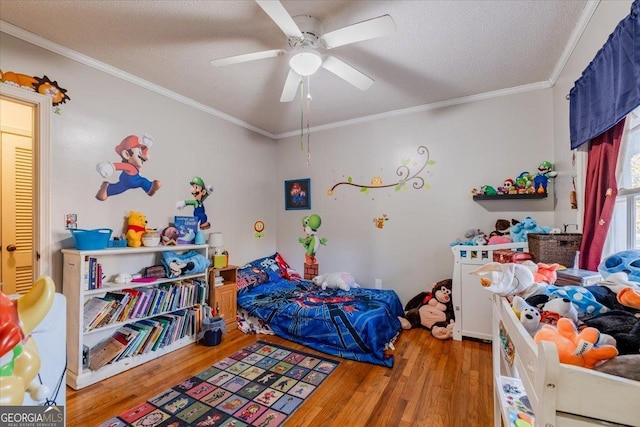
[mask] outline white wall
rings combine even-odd
[[[581,224],[581,213],[570,208],[568,195],[572,188],[571,176],[579,174],[578,168],[573,165],[572,157],[573,153],[570,149],[569,124],[569,102],[566,97],[576,80],[580,78],[582,72],[594,58],[597,52],[604,44],[619,22],[629,14],[632,1],[628,0],[617,1],[613,0],[609,0],[600,2],[561,73],[553,89],[553,133],[555,144],[554,152],[555,164],[558,169],[562,171],[556,179],[556,186],[559,202],[556,208],[556,216],[555,221],[558,226],[565,224]],[[568,231],[576,231],[571,226]],[[576,151],[579,162],[580,154]]]
[[[275,217],[278,188],[274,169],[276,149],[272,140],[169,98],[33,45],[3,33],[0,39],[0,68],[4,71],[11,71],[38,76],[46,75],[67,90],[70,100],[60,108],[61,113],[53,115],[51,177],[51,201],[53,271],[49,272],[61,289],[61,248],[74,246],[70,232],[64,229],[66,213],[77,213],[79,228],[90,229],[104,227],[112,228],[117,236],[124,231],[124,218],[130,210],[139,210],[147,215],[149,226],[164,228],[175,215],[191,215],[193,210],[190,206],[179,212],[175,207],[176,201],[191,199],[189,182],[194,175],[202,176],[206,184],[214,186],[214,192],[204,203],[213,230],[223,232],[231,263],[241,263],[275,252]],[[150,160],[142,167],[141,176],[162,181],[162,188],[151,198],[138,188],[110,198],[103,202],[96,200],[95,195],[103,179],[95,170],[96,163],[103,161],[119,161],[114,148],[126,135],[140,135],[146,131],[156,140],[150,151]],[[266,236],[260,239],[253,237],[253,224],[257,219],[266,223]],[[113,183],[117,178],[117,172],[110,179]]]
[[[301,151],[299,136],[281,140],[277,143],[278,178],[281,188],[277,210],[278,226],[277,247],[293,267],[302,271],[304,262],[304,249],[297,239],[304,236],[300,219],[311,213],[318,213],[324,222],[316,235],[328,238],[328,243],[317,251],[320,272],[350,271],[362,285],[373,287],[375,278],[382,278],[384,288],[394,288],[404,302],[427,288],[431,282],[452,277],[453,256],[448,243],[462,237],[468,228],[479,228],[488,233],[492,231],[498,218],[519,219],[531,214],[541,225],[553,225],[553,197],[546,200],[504,201],[477,203],[472,200],[470,189],[486,184],[498,186],[507,178],[513,178],[523,171],[535,171],[540,161],[553,158],[552,111],[552,90],[546,89],[380,120],[311,134],[311,163],[307,166],[305,152]],[[384,184],[397,181],[396,169],[404,159],[421,162],[416,150],[419,145],[426,145],[435,164],[422,174],[431,189],[396,191],[392,189],[372,189],[367,196],[354,187],[341,186],[329,197],[326,191],[350,175],[356,183],[368,184],[373,176],[380,175]],[[310,177],[312,184],[312,209],[307,211],[284,210],[283,180]],[[373,218],[386,213],[390,219],[381,230],[374,226]]]

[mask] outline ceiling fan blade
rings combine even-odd
[[[291,69],[290,69],[285,83],[281,97],[280,102],[291,102],[295,97],[298,90],[299,85],[301,76],[299,75]]]
[[[332,56],[328,56],[321,66],[364,92],[373,84],[374,80],[342,61]]]
[[[275,0],[256,0],[256,2],[270,17],[284,33],[288,37],[301,39],[303,36],[300,30],[290,15],[279,1]]]
[[[394,33],[396,29],[395,23],[390,15],[384,15],[379,17],[364,21],[324,34],[322,38],[328,49],[352,43],[389,35]]]
[[[246,54],[232,56],[213,60],[210,61],[210,64],[215,67],[223,66],[246,62],[279,56],[287,52],[282,49],[276,49],[274,50],[264,51]]]

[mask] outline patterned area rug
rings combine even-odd
[[[265,427],[280,426],[320,385],[336,368],[340,362],[323,357],[260,341],[253,344],[218,362],[206,370],[103,423],[101,427],[119,427],[126,426],[147,427],[164,426],[168,427],[201,426],[242,427],[248,426]]]

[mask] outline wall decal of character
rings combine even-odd
[[[211,225],[206,214],[203,202],[204,202],[213,191],[213,186],[206,186],[202,178],[195,176],[190,182],[191,187],[190,192],[194,199],[192,200],[188,200],[178,201],[176,204],[176,208],[181,210],[187,206],[194,206],[194,211],[193,215],[199,220],[199,228],[202,230],[209,229]]]
[[[141,137],[131,135],[124,138],[115,148],[116,153],[121,157],[122,162],[101,162],[96,165],[97,172],[104,178],[108,178],[116,171],[121,171],[118,181],[114,183],[103,181],[95,197],[101,201],[105,201],[108,197],[120,194],[131,189],[140,188],[152,197],[162,185],[157,179],[152,181],[140,175],[140,170],[145,162],[149,160],[149,149],[152,145],[154,141],[152,137],[146,133]]]

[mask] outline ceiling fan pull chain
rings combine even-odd
[[[301,114],[300,137],[300,143],[301,151],[304,151],[304,83],[302,77],[301,77],[299,81],[299,89],[301,100],[300,104],[301,110],[300,109]]]
[[[311,165],[310,164],[310,160],[311,156],[310,151],[310,115],[310,105],[312,98],[310,91],[310,76],[307,76],[307,98],[306,96],[307,104],[307,159],[307,166]]]

